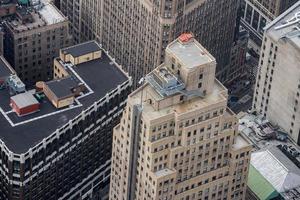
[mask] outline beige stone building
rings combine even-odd
[[[274,124],[278,125],[291,135],[290,136],[300,145],[300,63],[300,42],[299,38],[300,32],[299,28],[300,24],[300,0],[295,5],[277,18],[266,27],[260,58],[260,64],[256,82],[256,87],[254,97],[253,108],[264,116]]]
[[[216,62],[213,56],[189,34],[184,34],[166,47],[166,55],[165,62],[159,66],[146,76],[146,83],[131,94],[119,125],[114,128],[110,196],[110,200],[153,200],[166,199],[170,200],[215,199],[245,199],[246,185],[251,147],[249,142],[237,132],[237,120],[234,113],[227,106],[227,90],[215,77]]]
[[[199,41],[216,57],[218,64],[218,75],[222,80],[226,80],[227,73],[223,70],[229,62],[231,46],[233,42],[236,19],[239,1],[235,0],[155,0],[65,0],[61,2],[61,9],[71,22],[71,31],[76,42],[80,42],[88,40],[95,39],[107,49],[134,79],[134,83],[137,83],[140,78],[148,73],[164,61],[166,46],[183,32],[192,32]]]

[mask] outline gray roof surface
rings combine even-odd
[[[31,105],[34,105],[39,103],[36,98],[35,98],[31,92],[28,92],[19,94],[16,95],[11,97],[11,98],[19,108],[23,108],[27,107]]]
[[[268,181],[278,192],[284,192],[296,188],[300,186],[300,169],[279,149],[275,146],[258,152],[252,153],[251,158],[251,165],[257,169]]]
[[[86,109],[94,103],[104,97],[108,93],[115,89],[119,85],[127,81],[128,77],[115,65],[114,65],[109,57],[103,52],[101,59],[99,59],[81,64],[73,68],[89,86],[93,91],[95,92],[79,100],[82,106],[72,108],[62,112],[59,112],[49,116],[49,113],[53,113],[61,110],[56,109],[47,98],[42,101],[40,107],[40,111],[23,117],[19,117],[14,113],[9,112],[11,109],[9,105],[9,92],[6,90],[0,90],[0,96],[2,100],[0,102],[0,107],[3,111],[9,113],[7,114],[13,123],[18,124],[17,126],[12,127],[3,114],[0,113],[0,138],[6,145],[9,149],[15,153],[24,153],[50,135],[58,129],[80,114],[82,110]],[[46,115],[48,117],[40,118],[38,117]],[[37,120],[31,121],[30,120],[38,118]]]
[[[286,39],[295,45],[299,48],[300,48],[300,1],[298,1],[298,2],[270,23],[265,27],[265,29],[267,33],[273,40],[277,41],[281,39]],[[289,21],[292,23],[288,24],[288,22]]]
[[[179,41],[175,41],[168,46],[168,48],[172,53],[176,55],[176,56],[187,68],[191,68],[205,64],[214,61],[214,60],[203,47],[192,41],[189,42],[185,44],[181,44]]]
[[[77,57],[79,56],[88,54],[92,52],[99,51],[101,50],[100,46],[94,41],[90,41],[88,42],[82,43],[74,46],[63,49],[61,50],[65,53],[71,54],[73,57]]]
[[[72,89],[77,86],[79,82],[77,82],[73,76],[70,76],[63,79],[56,80],[50,81],[46,83],[51,90],[56,96],[58,98],[62,98],[67,97],[73,94],[71,90]]]

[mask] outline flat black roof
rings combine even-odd
[[[79,80],[78,82],[75,78],[76,77],[70,76],[67,77],[63,79],[55,80],[50,81],[46,83],[47,85],[56,96],[58,98],[63,98],[73,94],[71,90],[79,84]]]
[[[56,109],[47,98],[41,99],[41,107],[39,112],[22,117],[18,117],[10,108],[9,103],[10,96],[8,90],[0,90],[0,107],[6,115],[11,120],[11,124],[4,116],[3,113],[0,113],[0,138],[12,152],[20,154],[26,152],[51,134],[77,116],[85,109],[102,98],[108,93],[113,90],[119,85],[127,81],[128,77],[115,65],[114,65],[109,57],[103,52],[101,58],[96,60],[90,61],[73,67],[72,69],[80,76],[93,92],[93,93],[82,98],[77,102],[71,107],[59,109]],[[12,122],[14,126],[11,125]]]
[[[76,57],[88,54],[96,51],[100,51],[101,49],[99,45],[94,41],[90,41],[88,42],[82,43],[74,46],[63,49],[62,48],[62,52],[67,53],[65,54],[70,54],[74,57]]]
[[[0,56],[0,77],[6,77],[12,74],[13,73],[8,67],[4,61],[2,56]]]

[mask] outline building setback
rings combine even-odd
[[[137,0],[120,0],[116,1],[106,0],[88,0],[84,1],[76,0],[65,0],[61,2],[60,10],[67,16],[71,23],[71,32],[74,37],[75,42],[79,42],[94,39],[98,41],[107,49],[133,78],[136,87],[141,77],[147,74],[164,61],[164,50],[166,46],[183,32],[192,32],[199,41],[216,57],[218,65],[218,76],[222,81],[227,79],[227,73],[225,69],[229,62],[231,46],[233,42],[236,18],[239,5],[238,1],[234,0],[187,0],[177,1],[163,0],[159,1]]]
[[[273,21],[266,27],[262,47],[259,70],[257,76],[255,93],[254,96],[253,109],[265,116],[269,120],[274,124],[278,125],[291,135],[291,137],[300,145],[300,64],[299,66],[300,60],[300,42],[299,37],[300,33],[299,29],[300,21],[300,1]]]
[[[35,89],[26,91],[25,86],[16,86],[10,83],[15,80],[19,81],[14,74],[14,72],[5,61],[0,62],[0,100],[0,164],[0,199],[17,200],[39,200],[43,199],[56,200],[65,200],[91,198],[102,199],[108,192],[110,178],[112,129],[118,124],[124,107],[126,103],[126,99],[131,90],[132,81],[116,62],[95,41],[91,41],[60,50],[60,56],[55,59],[55,79],[47,82],[38,82]],[[69,101],[66,97],[72,97],[73,101]],[[54,101],[54,96],[61,98]]]
[[[69,34],[69,22],[57,8],[50,3],[43,0],[37,4],[30,4],[29,6],[21,5],[23,6],[18,5],[16,12],[13,16],[4,19],[3,29],[5,33],[4,38],[4,55],[7,60],[13,67],[22,81],[23,81],[28,85],[33,85],[38,81],[47,81],[53,79],[53,59],[58,56],[59,49],[72,44],[72,40]]]
[[[166,48],[166,61],[146,76],[146,83],[131,94],[119,125],[114,128],[111,175],[110,200],[117,200],[151,200],[167,199],[172,200],[195,199],[245,199],[247,177],[250,158],[251,146],[247,140],[237,132],[237,120],[234,114],[227,106],[227,90],[215,77],[216,62],[213,56],[189,34],[183,34]]]

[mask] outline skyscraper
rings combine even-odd
[[[88,0],[84,1],[76,0],[65,0],[61,2],[61,9],[71,22],[71,31],[76,42],[95,39],[101,43],[105,49],[107,49],[133,78],[136,86],[139,79],[151,71],[164,60],[164,50],[166,46],[183,32],[192,32],[199,41],[216,57],[218,64],[218,73],[229,63],[230,53],[230,48],[233,42],[236,18],[238,7],[238,1],[234,0],[185,0],[177,1],[163,0],[159,1],[137,0],[120,0],[116,1],[106,0]],[[218,74],[219,77],[226,76],[226,72],[223,74]]]
[[[249,31],[251,40],[250,41],[250,46],[259,54],[262,42],[264,30],[263,30],[266,25],[272,21],[291,6],[298,1],[296,0],[242,0],[242,9],[243,15],[241,21],[242,25]]]
[[[5,60],[0,57],[0,169],[0,199],[11,200],[40,200],[44,199],[55,200],[63,200],[92,198],[105,190],[107,195],[110,177],[112,133],[113,127],[118,124],[126,102],[126,98],[131,88],[131,80],[115,61],[93,40],[82,44],[62,49],[59,56],[54,61],[54,71],[55,79],[47,82],[37,82],[35,89],[27,90],[24,83],[17,77],[13,69]],[[103,196],[96,198],[102,200]]]
[[[256,87],[254,96],[253,109],[262,114],[273,123],[278,125],[290,134],[291,137],[300,145],[300,64],[300,49],[299,51],[300,43],[299,37],[300,33],[299,29],[300,23],[300,1],[291,8],[277,18],[266,27],[262,47],[259,69],[256,82]]]
[[[195,199],[243,199],[245,194],[251,146],[247,140],[237,132],[237,120],[233,112],[227,108],[227,100],[228,96],[226,88],[215,78],[216,60],[212,55],[189,34],[183,34],[166,48],[165,62],[156,68],[146,76],[146,83],[131,94],[119,125],[114,128],[111,175],[110,200],[151,200],[166,199],[170,200]]]

